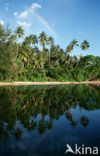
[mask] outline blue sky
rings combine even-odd
[[[38,34],[42,31],[44,31],[49,35],[53,36],[55,40],[55,44],[60,44],[61,47],[65,49],[68,44],[73,40],[71,39],[77,39],[79,42],[79,44],[85,39],[89,41],[91,46],[89,50],[85,52],[84,51],[84,55],[91,54],[100,56],[100,40],[99,42],[100,34],[100,0],[0,0],[0,23],[5,24],[6,26],[7,22],[14,31],[17,25],[23,25],[25,32],[27,35],[31,33],[39,35]],[[76,48],[73,53],[74,54],[78,55],[82,52],[80,48]]]

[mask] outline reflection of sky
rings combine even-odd
[[[52,152],[56,151],[56,153],[61,153],[65,151],[65,145],[68,144],[70,144],[74,149],[74,145],[77,144],[81,146],[82,144],[90,146],[98,146],[99,142],[99,137],[100,125],[99,127],[100,117],[99,119],[100,110],[91,111],[87,111],[83,109],[80,110],[78,106],[76,109],[70,109],[70,113],[72,114],[73,120],[75,120],[77,122],[77,126],[73,128],[69,120],[66,118],[65,113],[58,119],[60,120],[54,120],[52,129],[49,130],[45,132],[46,133],[42,135],[38,134],[37,130],[32,131],[30,132],[25,129],[21,124],[20,122],[17,122],[15,127],[18,127],[22,129],[23,133],[22,137],[20,141],[15,141],[15,140],[12,136],[8,142],[6,149],[6,152],[11,153],[9,152],[16,154],[14,155],[18,155],[19,153],[32,155],[36,154],[37,155],[43,152],[44,153],[46,153],[46,150],[51,153],[54,154]],[[89,124],[87,127],[83,127],[80,123],[80,118],[83,116],[87,116],[89,120]],[[5,147],[3,146],[1,146],[4,151]],[[1,148],[0,149],[2,152]],[[95,132],[94,130],[95,128]]]

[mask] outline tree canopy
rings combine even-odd
[[[0,26],[0,81],[16,81],[14,80],[21,81],[76,81],[95,80],[100,79],[100,57],[98,56],[88,55],[86,56],[80,55],[80,57],[76,56],[72,56],[72,52],[73,52],[75,47],[81,48],[83,52],[89,49],[90,45],[90,43],[86,40],[84,40],[80,46],[78,42],[75,38],[68,44],[70,45],[66,45],[66,50],[62,49],[59,45],[55,45],[54,40],[52,36],[48,36],[45,32],[41,32],[39,36],[38,36],[34,34],[30,34],[29,36],[25,36],[24,31],[24,29],[20,26],[19,25],[13,33],[10,28],[8,26],[4,28],[1,24]]]

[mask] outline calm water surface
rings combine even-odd
[[[14,87],[0,87],[0,156],[65,156],[66,144],[70,144],[72,148],[76,143],[81,147],[83,143],[86,146],[94,147],[95,146],[100,147],[100,87],[95,86],[77,85],[67,85],[63,86],[36,86]],[[70,153],[66,155],[71,155]]]

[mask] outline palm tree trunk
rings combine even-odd
[[[51,49],[49,49],[49,67],[50,65],[50,59],[51,53]]]

